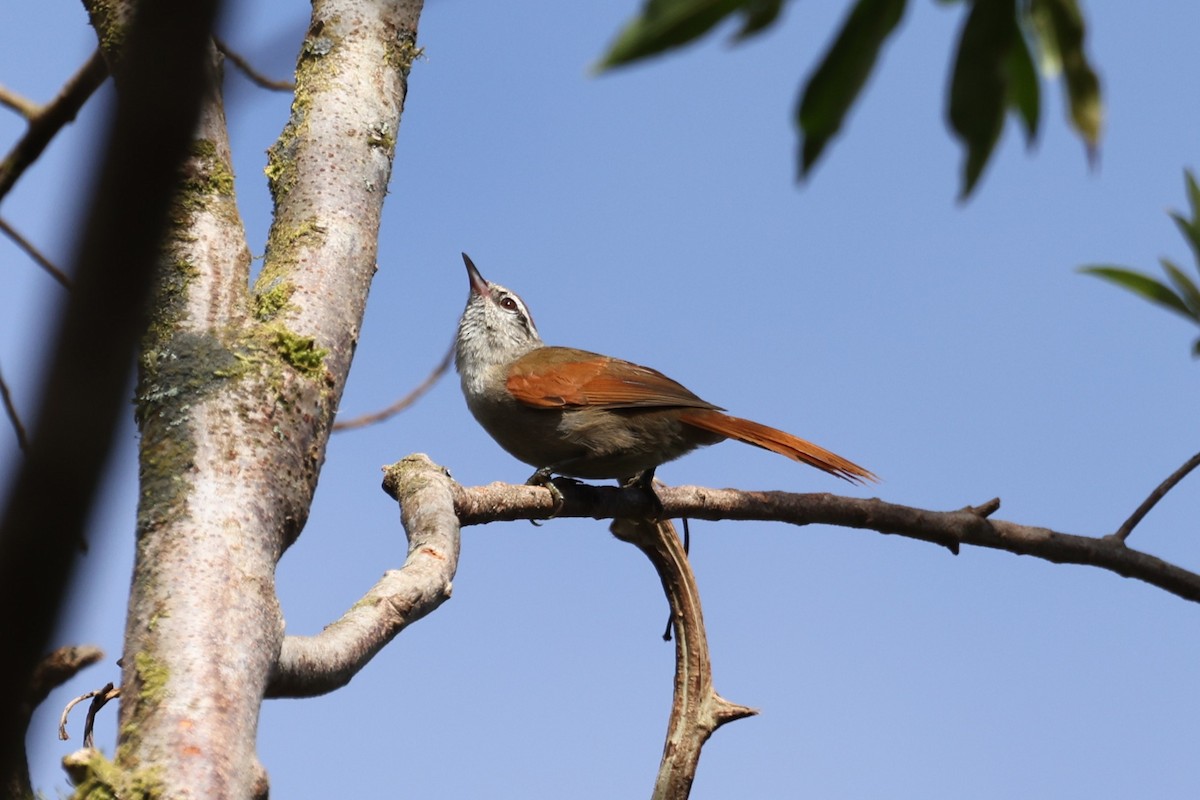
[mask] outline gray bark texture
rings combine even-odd
[[[284,624],[274,585],[275,564],[303,528],[355,346],[375,261],[379,221],[389,177],[422,3],[415,1],[317,0],[299,59],[292,116],[270,154],[267,172],[276,207],[262,274],[250,286],[250,253],[235,202],[229,146],[219,86],[219,55],[213,47],[201,112],[172,204],[139,361],[137,417],[141,435],[137,547],[123,658],[119,739],[114,765],[93,754],[71,761],[82,795],[104,786],[123,797],[146,791],[162,797],[247,798],[267,795],[267,780],[255,751],[259,710],[284,648]],[[121,65],[121,14],[98,2],[93,18],[110,63]]]

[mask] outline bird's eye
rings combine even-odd
[[[511,296],[505,296],[500,300],[499,305],[503,308],[511,311],[513,310],[517,310],[518,306],[517,302]]]

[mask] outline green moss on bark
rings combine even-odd
[[[193,406],[229,381],[240,378],[251,366],[246,356],[235,351],[213,335],[184,332],[167,337],[167,330],[177,323],[168,320],[168,315],[157,315],[153,324],[163,328],[153,345],[143,349],[135,416],[142,434],[139,465],[141,493],[138,516],[138,531],[144,533],[184,514],[190,486],[189,474],[195,455],[195,442],[189,431]]]
[[[279,325],[273,328],[272,344],[275,350],[285,363],[297,371],[312,379],[320,379],[324,374],[324,360],[329,350],[317,347],[314,338],[299,335]]]
[[[234,196],[235,182],[234,175],[229,165],[221,155],[214,142],[205,138],[192,141],[190,156],[181,169],[180,184],[172,205],[171,218],[177,228],[187,228],[197,211],[215,211],[219,213],[235,213],[221,210],[217,200],[230,199]]]
[[[138,703],[157,704],[161,702],[165,695],[167,688],[169,676],[169,671],[165,664],[146,651],[138,651],[134,657],[134,669],[140,684]]]
[[[290,281],[279,279],[268,287],[254,295],[254,314],[256,319],[262,322],[268,322],[290,307],[290,300],[295,291],[295,285]]]
[[[126,770],[104,757],[98,750],[79,750],[63,759],[64,767],[76,787],[73,797],[77,800],[152,800],[164,796],[164,789],[159,768],[153,767],[141,770]]]
[[[424,48],[417,45],[415,31],[401,31],[395,41],[388,43],[386,54],[387,63],[391,66],[398,68],[406,79],[413,63],[424,56]]]

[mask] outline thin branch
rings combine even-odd
[[[66,742],[69,738],[66,728],[69,714],[75,705],[87,699],[92,700],[85,718],[83,742],[83,747],[89,749],[94,748],[94,723],[96,715],[107,703],[116,698],[120,697],[121,691],[120,687],[114,687],[114,683],[110,682],[100,689],[93,690],[71,700],[64,709],[60,716],[59,739]]]
[[[614,536],[635,546],[647,556],[659,577],[670,606],[675,630],[676,656],[673,701],[663,754],[652,797],[656,800],[685,800],[690,793],[703,745],[718,727],[734,720],[757,714],[757,710],[729,702],[717,694],[713,686],[711,663],[701,609],[699,590],[685,550],[670,520],[656,522],[646,519],[616,519],[610,528]]]
[[[63,286],[69,289],[71,285],[71,279],[59,268],[55,265],[30,242],[6,221],[0,217],[0,231],[5,234],[33,260]]]
[[[91,700],[85,720],[83,746],[88,749],[94,749],[94,724],[96,715],[110,700],[120,697],[122,690],[118,687],[114,688],[114,684],[110,682]]]
[[[115,687],[113,682],[109,682],[98,690],[92,690],[69,701],[61,713],[58,734],[60,740],[65,741],[70,739],[67,729],[67,725],[70,712],[76,705],[85,700],[92,699],[85,719],[84,732],[84,748],[93,748],[93,739],[94,721],[96,713],[111,700],[119,697],[121,692],[120,687]]]
[[[31,119],[39,113],[42,107],[34,101],[0,84],[0,104],[16,112],[26,119]]]
[[[987,518],[997,501],[955,511],[924,510],[878,500],[841,497],[828,494],[799,494],[784,492],[755,492],[687,486],[657,489],[666,517],[714,520],[754,520],[787,522],[798,525],[821,524],[870,530],[933,543],[955,551],[960,543],[1033,556],[1056,563],[1090,565],[1145,582],[1190,601],[1200,602],[1200,575],[1130,547],[1113,537],[1098,538],[1062,533],[1046,528]],[[457,488],[454,502],[463,526],[503,520],[546,518],[554,511],[555,502],[545,487],[493,484],[485,487]],[[652,511],[643,491],[572,483],[555,479],[565,501],[557,516],[604,518],[647,516]]]
[[[60,741],[67,741],[70,737],[67,728],[70,712],[82,701],[90,699],[98,694],[110,690],[114,684],[110,682],[101,689],[97,690],[92,690],[82,695],[72,698],[66,705],[60,715],[60,721],[58,734]]]
[[[1157,503],[1178,483],[1200,464],[1200,452],[1193,456],[1159,485],[1120,527],[1111,537],[1117,541],[1124,542],[1132,531]]]
[[[29,443],[26,430],[20,418],[19,413],[12,398],[9,387],[0,372],[0,395],[7,415],[14,430],[17,439],[18,445],[22,452],[28,452]]]
[[[87,62],[71,77],[52,101],[27,117],[29,121],[28,131],[0,163],[0,199],[4,198],[24,172],[40,155],[48,144],[63,127],[74,120],[81,107],[103,82],[108,74],[108,69],[99,49],[89,57]]]
[[[402,569],[388,571],[367,594],[339,619],[314,636],[289,636],[284,639],[277,666],[266,691],[266,697],[304,697],[327,693],[343,686],[381,649],[407,626],[433,611],[449,598],[459,556],[459,526],[453,510],[454,484],[445,471],[423,455],[415,455],[385,469],[384,489],[400,503],[402,524],[408,536],[408,554]]]
[[[270,78],[259,72],[243,57],[231,48],[221,39],[214,36],[213,40],[217,49],[247,77],[250,81],[263,88],[275,91],[295,91],[295,83],[287,80],[278,80]]]
[[[454,352],[453,342],[442,359],[434,369],[422,382],[406,395],[384,409],[352,418],[348,420],[335,422],[333,426],[333,431],[340,431],[364,427],[384,421],[409,407],[435,385],[448,369],[453,360]]]

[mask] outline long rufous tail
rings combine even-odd
[[[695,427],[749,444],[754,445],[807,464],[848,481],[861,484],[878,480],[874,474],[846,459],[816,445],[785,432],[748,420],[727,415],[717,411],[705,409],[687,409],[681,415],[680,420]]]

